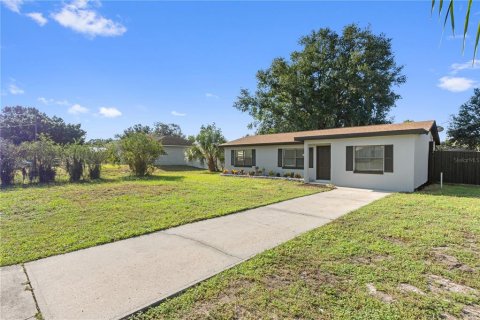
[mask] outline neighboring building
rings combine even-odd
[[[306,182],[330,183],[341,186],[411,192],[428,181],[428,168],[429,148],[440,142],[435,121],[401,123],[329,129],[262,135],[249,136],[223,144],[225,155],[225,168],[250,171],[252,167],[267,172],[273,171],[282,174],[291,172],[300,173]]]
[[[186,150],[193,144],[190,141],[181,137],[175,136],[163,136],[159,140],[162,144],[165,154],[161,155],[155,162],[156,165],[163,166],[177,166],[181,165],[186,166],[190,166],[200,168],[206,168],[206,165],[202,165],[200,161],[196,160],[192,161],[188,161],[185,155]]]

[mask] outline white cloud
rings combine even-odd
[[[14,84],[10,84],[8,90],[9,88],[9,92],[13,95],[17,95],[24,94],[25,92],[25,91]]]
[[[99,110],[99,114],[105,117],[109,118],[113,118],[121,116],[122,114],[119,110],[113,107],[101,107]]]
[[[74,104],[68,109],[68,113],[75,115],[83,114],[88,112],[89,111],[88,108],[82,106],[78,104]]]
[[[46,105],[50,104],[49,103],[49,100],[43,97],[40,97],[36,99]]]
[[[0,2],[1,2],[10,10],[17,13],[20,13],[20,9],[23,3],[23,0],[0,0]]]
[[[28,13],[25,15],[29,17],[33,20],[39,25],[42,26],[44,26],[48,21],[43,15],[42,13],[36,12],[31,12],[33,13]]]
[[[86,35],[90,37],[101,36],[119,36],[127,31],[126,27],[119,23],[111,20],[104,17],[95,10],[91,8],[86,0],[77,0],[63,6],[63,8],[58,12],[51,14],[52,18],[60,24],[65,27]],[[97,2],[97,6],[99,6],[101,2]]]
[[[50,105],[54,104],[64,106],[70,105],[70,102],[67,100],[62,100],[48,99],[44,97],[40,97],[36,99],[40,102],[41,102],[46,105]]]
[[[451,65],[452,73],[453,74],[455,74],[460,71],[465,70],[469,70],[480,69],[480,60],[478,59],[474,59],[476,60],[471,60],[464,63],[455,63]]]
[[[464,38],[463,32],[462,34],[450,35],[448,37],[449,40],[463,40]],[[467,34],[465,37],[465,39],[469,39],[469,35]]]
[[[70,105],[70,102],[66,100],[55,100],[54,103],[58,105],[64,105],[62,106],[69,105]]]
[[[212,98],[219,99],[219,96],[212,93],[207,93],[204,95],[208,98]]]
[[[440,78],[437,86],[441,88],[442,89],[447,90],[453,92],[462,92],[468,90],[472,88],[477,84],[474,80],[462,77],[455,77],[445,76],[441,78]]]
[[[175,111],[171,111],[171,114],[174,116],[182,116],[180,117],[186,116],[186,113],[183,113]]]

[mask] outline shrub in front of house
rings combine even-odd
[[[275,176],[275,173],[272,169],[270,172],[269,170],[268,176],[272,177]]]
[[[255,171],[250,171],[249,174],[250,176],[254,176],[255,175]]]
[[[128,164],[131,171],[137,176],[144,176],[153,172],[155,168],[154,165],[155,160],[162,154],[163,149],[161,145],[154,136],[141,132],[136,132],[123,137],[120,141],[121,156],[124,162]]]
[[[297,172],[294,176],[294,178],[300,179],[303,177],[298,173]]]

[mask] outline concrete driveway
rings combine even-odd
[[[325,224],[349,212],[385,196],[386,192],[346,188],[339,188],[334,190],[291,200],[226,216],[189,224],[150,234],[52,257],[24,264],[40,310],[45,319],[118,319],[136,312],[237,264],[255,255],[293,238],[302,233]]]

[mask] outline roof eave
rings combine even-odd
[[[320,139],[337,139],[346,138],[367,137],[384,136],[397,135],[420,134],[426,134],[430,131],[420,128],[418,129],[401,130],[397,130],[382,132],[373,132],[351,133],[341,134],[327,135],[305,136],[299,137],[295,137],[295,141],[315,140]]]
[[[235,147],[254,146],[258,146],[277,145],[300,145],[304,143],[302,142],[294,141],[290,141],[288,142],[279,142],[259,143],[251,143],[231,144],[221,144],[220,147]]]

